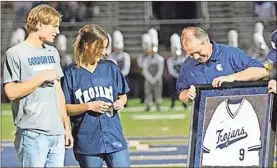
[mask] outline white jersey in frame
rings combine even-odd
[[[237,101],[227,99],[220,103],[216,109],[212,117],[206,130],[202,145],[203,152],[202,161],[202,166],[259,166],[259,152],[261,148],[261,137],[260,128],[257,116],[250,102],[244,98]]]

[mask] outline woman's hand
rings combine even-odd
[[[124,109],[124,105],[125,105],[124,101],[120,99],[119,99],[113,103],[113,106],[114,110],[120,110]]]
[[[105,113],[109,108],[112,104],[108,102],[100,101],[92,101],[94,102],[89,102],[87,103],[88,107],[88,111],[89,110],[101,113]]]

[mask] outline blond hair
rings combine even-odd
[[[40,5],[39,5],[30,10],[26,19],[26,22],[25,27],[28,33],[38,31],[38,29],[36,27],[39,22],[46,25],[51,25],[55,26],[56,24],[61,22],[62,15],[54,8],[48,5],[44,4]]]
[[[93,57],[93,59],[95,63],[96,59],[100,57],[104,48],[108,48],[107,47],[109,44],[106,46],[104,46],[104,40],[108,40],[108,44],[109,42],[109,40],[107,32],[101,27],[98,25],[92,24],[88,24],[79,30],[79,35],[77,36],[75,41],[73,45],[74,51],[74,55],[75,63],[79,66],[82,64],[80,63],[84,63],[84,58],[86,53],[85,50],[85,46],[88,45],[89,47],[93,44],[95,44],[93,48],[91,48],[89,49],[93,52],[90,52],[92,59]]]

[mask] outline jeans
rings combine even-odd
[[[125,149],[117,152],[100,154],[96,155],[86,155],[75,153],[74,154],[77,161],[78,161],[81,168],[98,167],[102,167],[103,165],[103,161],[105,161],[108,167],[113,167],[117,168],[122,167],[131,167],[130,165],[130,161],[128,149]]]
[[[41,133],[36,132],[29,130],[18,129],[16,133],[16,135],[14,143],[17,154],[19,159],[21,163],[21,167],[64,167],[65,145],[64,135],[48,135]]]

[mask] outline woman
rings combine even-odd
[[[74,44],[74,52],[75,62],[68,66],[64,71],[63,89],[65,95],[67,112],[71,120],[73,137],[75,137],[74,148],[74,154],[81,167],[102,167],[104,160],[108,167],[130,167],[130,160],[126,141],[122,129],[119,116],[117,112],[123,108],[127,101],[126,93],[130,90],[119,68],[111,61],[100,59],[105,54],[109,42],[107,32],[97,25],[89,24],[81,28]]]

